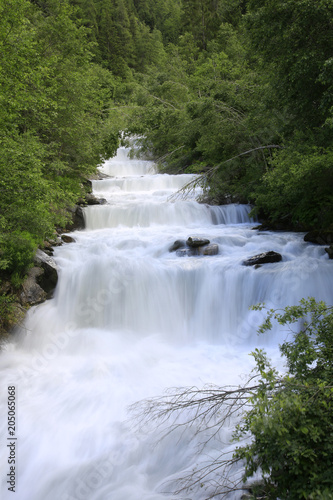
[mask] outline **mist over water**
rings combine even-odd
[[[64,245],[55,249],[55,258],[59,267],[59,282],[53,299],[29,311],[24,327],[4,349],[0,356],[1,396],[0,446],[1,498],[24,500],[158,500],[175,498],[203,500],[209,495],[205,488],[175,497],[170,492],[170,481],[206,460],[207,456],[217,456],[230,439],[232,427],[224,429],[219,439],[212,439],[205,453],[197,456],[198,437],[193,426],[181,435],[176,433],[160,441],[160,432],[152,427],[140,433],[128,415],[127,407],[140,399],[161,395],[167,387],[242,384],[254,365],[249,352],[261,346],[282,370],[278,346],[288,333],[276,328],[264,336],[257,336],[257,329],[264,317],[263,313],[249,310],[251,305],[264,301],[268,307],[280,308],[297,303],[303,297],[312,296],[330,303],[333,295],[333,270],[323,247],[304,243],[303,234],[258,232],[249,218],[249,207],[240,205],[213,207],[198,204],[193,198],[186,200],[170,196],[195,177],[188,175],[173,176],[156,173],[151,162],[128,159],[126,148],[120,148],[116,157],[106,162],[101,170],[112,178],[92,182],[95,194],[106,199],[108,204],[85,208],[86,230],[72,233],[77,243]],[[17,387],[17,473],[15,494],[8,491],[7,405],[7,385]],[[205,237],[219,246],[219,255],[202,257],[179,257],[168,249],[173,242],[192,235]],[[265,265],[258,269],[241,265],[245,259],[270,249],[282,253],[283,262]]]

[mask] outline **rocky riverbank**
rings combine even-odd
[[[53,293],[57,284],[58,278],[58,273],[57,266],[53,258],[54,248],[63,244],[76,242],[74,238],[65,233],[84,229],[85,225],[83,211],[83,207],[91,205],[105,204],[106,200],[98,198],[91,193],[91,181],[87,179],[85,188],[87,192],[83,198],[80,198],[75,206],[68,208],[70,219],[65,228],[55,228],[54,237],[43,242],[37,250],[31,267],[27,273],[26,277],[20,287],[15,287],[5,275],[3,275],[0,284],[0,336],[4,338],[12,331],[15,326],[23,322],[26,313],[29,308],[39,304],[53,297]],[[99,178],[103,174],[97,174]]]

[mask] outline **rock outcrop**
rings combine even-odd
[[[83,211],[81,206],[77,205],[73,207],[68,209],[68,210],[71,214],[72,221],[68,222],[65,229],[71,231],[83,229],[85,228],[85,223]]]
[[[34,267],[30,269],[27,277],[23,283],[22,287],[22,291],[20,297],[21,304],[24,306],[31,306],[36,305],[45,301],[47,297],[47,293],[38,283],[39,280],[44,273],[44,270],[40,267]]]
[[[37,284],[46,292],[47,296],[46,298],[50,298],[57,284],[58,279],[58,275],[57,266],[53,258],[49,256],[39,249],[38,249],[35,256],[35,264],[44,271],[44,272],[36,277]]]

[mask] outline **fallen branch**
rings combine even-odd
[[[238,158],[249,154],[256,151],[267,149],[275,149],[273,148],[283,149],[283,146],[277,145],[268,145],[254,148],[241,153],[218,164],[208,170],[203,174],[199,174],[198,177],[192,180],[175,193],[169,197],[170,201],[174,200],[181,196],[183,199],[187,198],[190,194],[192,192],[198,187],[204,188],[204,184],[206,184],[208,179],[212,178],[214,174],[221,166],[230,162]]]

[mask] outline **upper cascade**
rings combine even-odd
[[[145,192],[164,191],[171,190],[169,191],[181,190],[189,183],[195,179],[196,175],[182,174],[178,175],[158,174],[149,175],[148,173],[144,175],[127,177],[117,177],[109,179],[105,179],[102,181],[93,181],[93,187],[94,193],[99,194],[103,193],[103,195],[110,193],[135,192],[140,191]],[[139,163],[138,168],[140,169],[141,165]]]
[[[142,160],[138,160],[134,162],[130,159],[129,155],[129,151],[124,147],[120,147],[117,152],[116,156],[111,159],[106,161],[100,168],[100,171],[105,174],[111,176],[118,176],[123,177],[137,175],[143,175],[155,173],[156,171],[153,161]]]
[[[252,207],[245,205],[232,204],[223,206],[211,206],[199,203],[194,199],[202,193],[202,188],[188,189],[198,176],[191,174],[185,174],[173,175],[157,173],[154,165],[151,161],[137,160],[133,161],[129,158],[127,148],[120,148],[116,156],[104,164],[100,171],[114,177],[93,182],[94,193],[107,199],[108,205],[88,207],[84,212],[86,227],[89,230],[108,228],[114,228],[119,226],[130,227],[149,227],[154,225],[183,226],[195,227],[199,225],[238,224],[253,222],[248,215]]]

